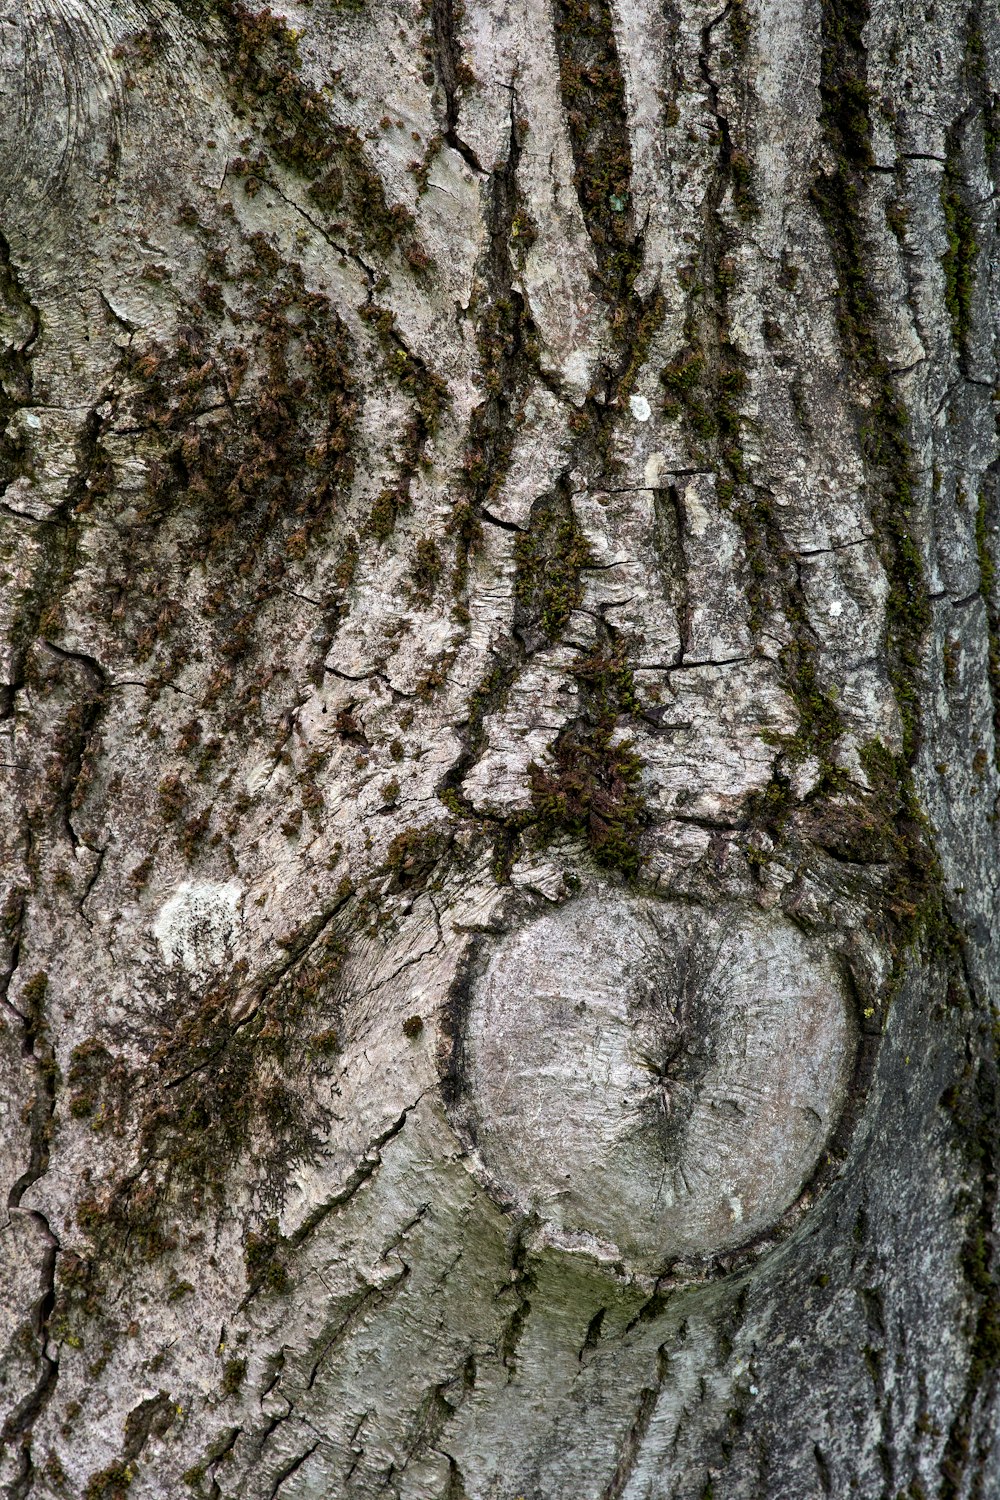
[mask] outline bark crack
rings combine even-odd
[[[644,1388],[640,1394],[635,1414],[622,1446],[615,1469],[601,1496],[601,1500],[620,1500],[638,1464],[643,1444],[670,1366],[665,1344],[657,1350],[655,1377],[654,1384]]]
[[[30,1493],[34,1479],[31,1437],[34,1424],[52,1395],[59,1377],[59,1357],[48,1352],[49,1326],[56,1302],[55,1275],[60,1243],[46,1216],[40,1210],[20,1208],[26,1191],[47,1172],[55,1106],[58,1071],[44,1008],[48,977],[40,973],[24,984],[25,1009],[22,1019],[22,1054],[31,1061],[36,1078],[30,1118],[30,1158],[27,1167],[8,1192],[7,1203],[8,1212],[22,1215],[38,1229],[45,1247],[40,1268],[39,1295],[32,1313],[32,1329],[36,1341],[39,1370],[34,1386],[11,1411],[0,1430],[0,1448],[20,1440],[19,1469],[9,1489],[9,1500],[21,1500]]]
[[[480,176],[485,172],[474,150],[463,140],[458,131],[459,117],[459,93],[462,78],[468,70],[461,60],[461,48],[457,33],[455,6],[454,0],[432,0],[431,17],[436,71],[445,99],[444,139],[450,147],[458,153],[474,173]]]

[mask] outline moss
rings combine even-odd
[[[909,220],[905,206],[897,200],[892,200],[886,204],[885,214],[887,225],[900,243],[904,246]]]
[[[997,1166],[996,1143],[1000,1129],[1000,1030],[996,1008],[992,1006],[990,1022],[980,1027],[977,1052],[969,1048],[962,1076],[942,1095],[941,1104],[952,1115],[957,1145],[966,1157],[972,1182],[979,1181],[979,1193],[970,1185],[958,1208],[968,1215],[969,1227],[961,1257],[962,1270],[972,1299],[973,1313],[965,1389],[952,1420],[940,1462],[941,1500],[956,1500],[967,1492],[966,1478],[970,1465],[978,1462],[973,1443],[982,1390],[994,1387],[1000,1363],[1000,1286],[997,1279],[993,1229],[997,1204]]]
[[[968,12],[965,64],[971,92],[977,100],[982,120],[984,148],[988,170],[993,171],[993,160],[1000,144],[1000,95],[991,87],[988,61],[979,14],[973,9]]]
[[[990,530],[993,508],[985,482],[978,495],[975,525],[975,537],[980,576],[980,593],[985,606],[988,631],[988,672],[993,703],[994,753],[1000,767],[1000,612],[997,607],[996,594],[996,570],[990,543]]]
[[[580,573],[593,561],[590,548],[576,520],[568,493],[563,491],[534,503],[528,529],[517,538],[514,550],[516,570],[514,589],[515,605],[515,627],[522,633],[531,626],[539,627],[551,641],[559,637],[584,594]]]
[[[366,534],[381,542],[387,541],[393,533],[400,514],[409,508],[408,494],[399,487],[383,489],[374,502],[365,525]]]
[[[732,0],[729,10],[729,36],[735,61],[740,63],[745,57],[748,49],[751,25],[746,0]]]
[[[393,382],[412,401],[412,414],[402,428],[397,475],[392,484],[382,491],[374,503],[366,525],[367,533],[383,543],[393,534],[398,517],[410,509],[410,487],[419,467],[425,460],[428,443],[436,434],[449,398],[446,382],[408,349],[396,330],[394,313],[374,302],[368,302],[358,309],[359,316],[372,327],[383,350],[387,373]]]
[[[523,269],[528,252],[538,237],[538,226],[524,202],[520,202],[511,220],[509,237],[512,256],[519,268]]]
[[[178,841],[184,859],[189,862],[193,859],[197,850],[203,842],[208,831],[212,809],[206,807],[185,822],[179,836]]]
[[[977,249],[972,216],[965,202],[963,188],[954,159],[950,160],[941,178],[941,201],[948,245],[942,259],[945,282],[945,301],[951,322],[953,339],[957,350],[964,350],[972,325],[972,307]]]
[[[404,1035],[409,1039],[415,1039],[422,1033],[424,1024],[422,1018],[418,1015],[412,1015],[402,1022],[402,1030]]]
[[[482,543],[482,515],[501,488],[509,470],[517,428],[523,416],[522,404],[538,376],[539,346],[536,331],[522,295],[514,286],[515,222],[528,229],[517,178],[523,135],[517,122],[511,124],[508,160],[493,170],[485,187],[486,244],[478,264],[469,310],[474,325],[478,360],[476,379],[483,396],[469,420],[462,466],[462,484],[455,498],[447,530],[455,548],[450,585],[454,596],[453,619],[465,628],[470,623],[466,598],[470,562]]]
[[[94,1038],[90,1038],[73,1049],[67,1080],[71,1092],[69,1102],[70,1114],[75,1118],[86,1118],[93,1115],[109,1075],[112,1063],[111,1054],[103,1043]]]
[[[331,1056],[340,1051],[340,1032],[335,1028],[327,1028],[310,1036],[308,1043],[310,1053],[321,1056]]]
[[[931,619],[921,557],[910,528],[913,499],[913,472],[906,412],[896,394],[888,364],[879,347],[877,301],[868,271],[859,196],[864,173],[872,162],[863,34],[868,15],[867,0],[825,0],[823,15],[823,54],[821,74],[822,119],[836,165],[816,180],[810,193],[827,230],[838,281],[838,321],[845,352],[868,395],[867,409],[861,419],[861,452],[878,485],[873,510],[890,587],[887,611],[887,644],[892,682],[902,718],[906,760],[911,760],[919,744],[919,692],[922,640]]]
[[[107,1073],[121,1085],[117,1119],[128,1117],[138,1142],[138,1166],[77,1205],[77,1223],[95,1243],[95,1263],[114,1264],[133,1258],[150,1261],[169,1253],[178,1243],[171,1216],[181,1195],[188,1218],[221,1195],[231,1162],[247,1157],[252,1140],[258,1169],[258,1198],[278,1200],[291,1165],[316,1153],[326,1117],[308,1095],[307,1081],[328,1066],[323,1053],[309,1046],[318,1004],[327,997],[342,957],[342,945],[328,918],[286,939],[285,953],[275,975],[242,1000],[243,1018],[235,1021],[235,1001],[245,974],[238,963],[228,983],[211,989],[187,1008],[176,1002],[165,1010],[161,1037],[139,1071],[114,1062]],[[89,1089],[96,1049],[90,1047],[81,1088]],[[318,929],[329,927],[321,942],[315,941]],[[104,1110],[113,1108],[105,1088]]]
[[[738,214],[745,220],[752,219],[759,211],[753,187],[753,172],[749,156],[744,150],[733,148],[729,155],[729,164],[733,187],[733,200]]]
[[[163,440],[151,466],[143,517],[154,521],[181,507],[200,517],[200,546],[216,553],[237,540],[253,548],[276,533],[283,550],[299,532],[306,541],[354,476],[353,438],[357,401],[350,372],[350,342],[344,325],[322,294],[308,292],[293,269],[286,284],[259,293],[243,326],[252,339],[252,349],[215,342],[204,327],[183,330],[173,350],[155,344],[127,356],[127,369],[135,384],[136,414]],[[153,640],[170,627],[178,613],[163,618],[161,601]],[[205,423],[205,407],[224,414]]]
[[[629,393],[665,311],[665,302],[658,288],[643,298],[634,289],[643,261],[643,229],[636,221],[631,192],[632,160],[626,96],[612,9],[606,0],[557,0],[554,10],[556,46],[560,72],[560,88],[574,162],[574,183],[597,266],[597,287],[608,308],[613,351],[600,376],[607,397],[602,404],[590,396],[583,411],[581,436],[603,465],[608,462],[618,410]]]
[[[426,537],[418,540],[414,552],[414,559],[409,578],[409,590],[414,601],[421,604],[431,603],[443,571],[443,564],[439,547],[433,538]]]
[[[188,790],[182,778],[177,773],[171,773],[162,779],[158,786],[157,791],[161,817],[167,824],[176,821],[180,816],[188,800]]]
[[[135,1470],[130,1463],[116,1462],[105,1468],[92,1474],[87,1481],[84,1493],[84,1500],[124,1500],[135,1476]]]
[[[213,12],[222,36],[213,38],[222,76],[237,115],[257,121],[265,146],[277,162],[300,175],[308,183],[311,200],[321,214],[347,214],[366,249],[386,257],[397,251],[413,265],[415,251],[424,268],[431,262],[414,237],[415,220],[405,206],[387,202],[384,185],[369,160],[356,129],[339,124],[332,115],[325,95],[303,81],[295,31],[269,9],[253,11],[237,0],[185,0],[184,9],[192,19],[203,21]],[[258,175],[267,172],[258,156]]]
[[[696,344],[685,349],[661,371],[660,379],[666,388],[677,400],[686,404],[689,398],[699,385],[704,374],[705,362],[701,348]]]
[[[419,159],[411,161],[407,167],[407,171],[414,177],[418,187],[418,196],[422,196],[428,191],[430,171],[434,161],[441,151],[445,143],[445,137],[440,133],[436,133],[427,141],[423,154]]]
[[[728,336],[729,256],[718,254],[714,279],[709,274],[710,247],[706,246],[702,281],[688,277],[691,306],[687,320],[688,343],[661,372],[661,381],[667,390],[667,410],[682,416],[700,442],[712,445],[716,470],[716,492],[720,505],[729,509],[740,527],[746,549],[751,630],[760,633],[770,610],[782,610],[793,637],[780,653],[781,679],[799,709],[797,733],[780,741],[786,757],[797,761],[814,754],[824,763],[829,790],[831,752],[840,732],[840,717],[830,696],[819,684],[815,662],[815,644],[796,563],[786,543],[767,491],[750,485],[741,445],[744,419],[739,405],[748,384],[742,358]],[[788,810],[790,785],[785,769],[779,769],[768,787],[748,803],[753,819],[762,819],[772,832],[779,833]],[[794,284],[794,267],[784,266],[780,279]],[[727,242],[727,231],[717,225],[721,246]]]
[[[221,1387],[224,1395],[235,1395],[241,1390],[247,1374],[247,1359],[243,1357],[234,1357],[227,1360],[224,1366]]]
[[[555,36],[560,68],[560,85],[574,159],[574,181],[588,232],[593,242],[605,297],[614,305],[632,288],[639,265],[631,219],[631,152],[624,84],[608,0],[557,0],[555,11]]]
[[[640,838],[650,819],[641,790],[641,762],[632,741],[618,736],[619,717],[640,710],[632,674],[624,654],[595,649],[582,658],[573,670],[581,692],[581,715],[555,738],[545,767],[532,763],[529,768],[532,803],[542,838],[564,833],[581,839],[600,866],[635,876],[641,865]]]
[[[642,764],[630,741],[615,742],[612,729],[600,725],[588,734],[573,730],[562,732],[550,750],[550,761],[544,768],[532,763],[529,767],[532,802],[543,838],[563,832],[581,838],[601,866],[635,874],[641,865],[639,838],[649,819],[639,788]]]
[[[435,867],[443,855],[449,843],[448,835],[435,825],[429,824],[419,828],[407,828],[393,838],[387,850],[385,869],[391,874],[393,890],[420,890],[426,886]]]
[[[43,1008],[49,985],[49,977],[46,971],[38,971],[24,982],[20,992],[21,1013],[24,1014],[26,1027],[31,1035],[38,1035],[45,1026]]]
[[[296,265],[286,265],[264,236],[249,236],[252,259],[231,272],[242,281],[241,311],[233,318],[192,307],[173,345],[133,345],[122,355],[123,402],[143,436],[148,481],[135,519],[133,495],[119,496],[112,483],[99,502],[88,489],[85,504],[107,508],[115,519],[128,507],[129,534],[146,554],[166,548],[179,569],[202,575],[206,585],[195,593],[202,618],[192,622],[193,602],[169,593],[171,569],[136,576],[129,557],[111,555],[105,596],[114,602],[109,623],[137,661],[152,660],[147,675],[152,695],[187,664],[192,630],[217,658],[204,691],[203,706],[214,709],[235,681],[240,689],[226,704],[229,727],[245,733],[281,670],[270,643],[258,640],[261,609],[284,589],[288,573],[309,574],[315,541],[328,542],[341,500],[353,482],[358,401],[351,371],[352,345],[343,322],[323,295],[309,291]],[[337,578],[324,601],[324,625],[332,630],[346,608],[347,581]],[[213,735],[199,759],[199,776],[205,776],[221,744]],[[345,570],[356,553],[356,538],[343,538]],[[238,661],[249,669],[234,673]]]
[[[269,1218],[260,1230],[249,1232],[245,1240],[244,1255],[248,1283],[252,1291],[286,1292],[290,1284],[289,1273],[282,1255],[287,1243],[278,1228],[277,1218]]]

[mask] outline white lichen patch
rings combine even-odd
[[[178,965],[193,975],[202,976],[227,964],[233,957],[236,937],[241,924],[243,888],[236,882],[185,881],[161,907],[152,929],[165,964],[171,968]]]

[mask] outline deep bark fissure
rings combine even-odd
[[[8,1190],[7,1209],[25,1214],[45,1241],[39,1280],[39,1297],[32,1315],[32,1330],[38,1345],[39,1374],[34,1388],[11,1410],[0,1431],[0,1448],[21,1440],[20,1471],[10,1491],[11,1500],[23,1500],[33,1486],[34,1468],[31,1439],[34,1423],[52,1396],[59,1377],[59,1359],[50,1355],[47,1348],[51,1318],[56,1304],[55,1278],[60,1243],[45,1215],[38,1209],[21,1210],[22,1199],[31,1186],[42,1178],[48,1169],[51,1137],[55,1113],[58,1071],[44,1008],[47,976],[41,971],[23,985],[22,1054],[31,1061],[35,1090],[30,1119],[30,1160],[23,1174]]]
[[[656,1374],[654,1383],[642,1389],[634,1418],[623,1443],[612,1476],[602,1491],[601,1500],[621,1500],[637,1464],[669,1367],[669,1360],[665,1346],[661,1346],[656,1355]]]
[[[459,134],[460,90],[462,86],[463,66],[457,24],[462,13],[460,0],[433,0],[431,13],[437,72],[445,98],[444,140],[458,152],[471,170],[479,175],[484,171],[476,154]]]

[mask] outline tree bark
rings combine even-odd
[[[243,0],[4,0],[0,13],[2,727],[4,1179],[0,1487],[21,1497],[396,1497],[400,1500],[792,1500],[836,1496],[963,1500],[999,1494],[997,1208],[998,526],[996,173],[1000,164],[1000,16],[981,0],[666,0],[299,1],[261,10]]]

